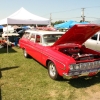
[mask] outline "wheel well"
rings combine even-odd
[[[48,69],[48,65],[49,61],[51,61],[49,58],[46,62],[46,65]]]
[[[22,48],[23,51],[25,48]]]
[[[48,68],[48,64],[50,62],[54,63],[55,62],[49,59],[46,61],[46,65],[49,73],[49,75],[51,78],[55,80],[59,80],[59,79],[62,79],[62,76],[59,73],[57,69],[56,66],[55,66],[55,69],[56,69],[56,76],[53,77],[53,76],[50,75],[50,68]],[[55,65],[55,64],[54,64]]]

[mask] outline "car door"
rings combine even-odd
[[[30,50],[30,55],[35,59],[40,62],[41,62],[42,55],[43,47],[41,44],[42,40],[40,35],[36,35],[35,33],[34,38],[35,39],[31,38],[34,36],[32,35],[29,42],[30,46],[29,48]]]
[[[35,59],[39,61],[41,63],[42,63],[42,59],[43,51],[45,47],[42,45],[42,39],[41,35],[36,35],[35,44],[35,48],[36,46],[35,51],[36,49],[35,54]]]
[[[27,50],[29,54],[30,55],[34,58],[35,56],[35,47],[36,49],[35,44],[35,33],[31,33],[28,39],[28,44],[27,42],[28,46]]]

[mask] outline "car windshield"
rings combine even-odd
[[[45,45],[52,45],[63,35],[61,34],[47,34],[43,36],[43,40]]]

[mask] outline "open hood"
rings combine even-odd
[[[57,40],[53,45],[54,46],[62,44],[71,43],[80,44],[81,45],[82,44],[88,39],[92,36],[97,32],[100,30],[100,25],[92,24],[79,24],[75,25],[71,28],[63,35],[62,36],[62,37]]]

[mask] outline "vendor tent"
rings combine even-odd
[[[57,29],[61,29],[70,28],[70,24],[71,24],[76,21],[70,20],[69,21],[59,24],[53,26]]]
[[[37,24],[48,25],[49,23],[49,19],[38,16],[31,13],[26,10],[22,7],[22,8],[17,11],[8,17],[4,19],[0,20],[0,25],[9,24]]]
[[[63,29],[70,28],[76,24],[88,24],[88,22],[78,22],[71,20],[68,21],[60,24],[55,25],[53,26],[57,29]]]
[[[74,22],[69,25],[70,28],[75,25],[78,24],[90,24],[87,22]]]

